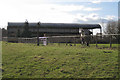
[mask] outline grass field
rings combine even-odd
[[[100,48],[96,48],[94,44],[90,45],[92,47],[81,46],[83,45],[71,46],[65,46],[65,44],[59,44],[61,45],[55,44],[53,44],[45,46],[36,46],[36,44],[32,44],[16,43],[11,43],[3,42],[2,45],[2,64],[3,78],[116,78],[118,77],[117,73],[118,75],[118,48],[117,50],[118,45],[116,44],[113,45],[114,48],[111,49],[106,47],[110,46],[107,44],[102,44],[98,45],[99,47]]]

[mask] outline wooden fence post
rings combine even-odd
[[[74,36],[74,46],[76,46],[76,38]]]
[[[97,42],[97,34],[96,37],[96,47],[98,47]]]
[[[60,46],[60,37],[58,37],[58,46]]]
[[[65,45],[67,46],[68,45],[67,42],[67,38],[65,37],[64,36],[65,40]]]
[[[112,35],[110,35],[110,48],[112,48]]]
[[[40,22],[38,22],[37,27],[37,46],[39,46],[39,30]]]

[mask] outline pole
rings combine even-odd
[[[110,49],[112,46],[112,35],[110,35]]]
[[[76,46],[76,38],[74,38],[74,46]]]
[[[37,27],[37,46],[39,46],[39,30],[40,22],[38,22]]]
[[[92,40],[93,38],[93,28],[92,30]]]
[[[102,38],[102,28],[100,28],[100,35],[101,37],[99,38]]]
[[[91,43],[93,43],[93,37],[94,39],[93,34],[93,28],[92,30],[92,34],[91,39]]]
[[[96,47],[98,47],[97,42],[97,34],[96,37]]]

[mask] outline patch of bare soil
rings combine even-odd
[[[112,51],[102,51],[105,53],[112,53]]]

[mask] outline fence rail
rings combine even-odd
[[[92,35],[88,37],[90,38],[86,39],[89,41],[89,44],[96,44],[96,47],[98,47],[97,43],[98,44],[110,44],[110,47],[112,47],[112,44],[118,44],[118,42],[120,34],[105,34],[103,35]],[[81,38],[83,37],[81,36],[76,35],[74,36],[55,36],[47,37],[46,41],[48,44],[51,43],[62,43],[71,44],[72,43],[77,44],[81,44],[82,42]],[[11,42],[26,43],[32,43],[36,44],[37,42],[37,38],[33,37],[35,38],[16,38],[12,37],[8,38],[7,37],[3,37],[2,40],[5,41]],[[45,41],[40,39],[39,42],[40,40],[40,44],[43,44],[44,42]]]

